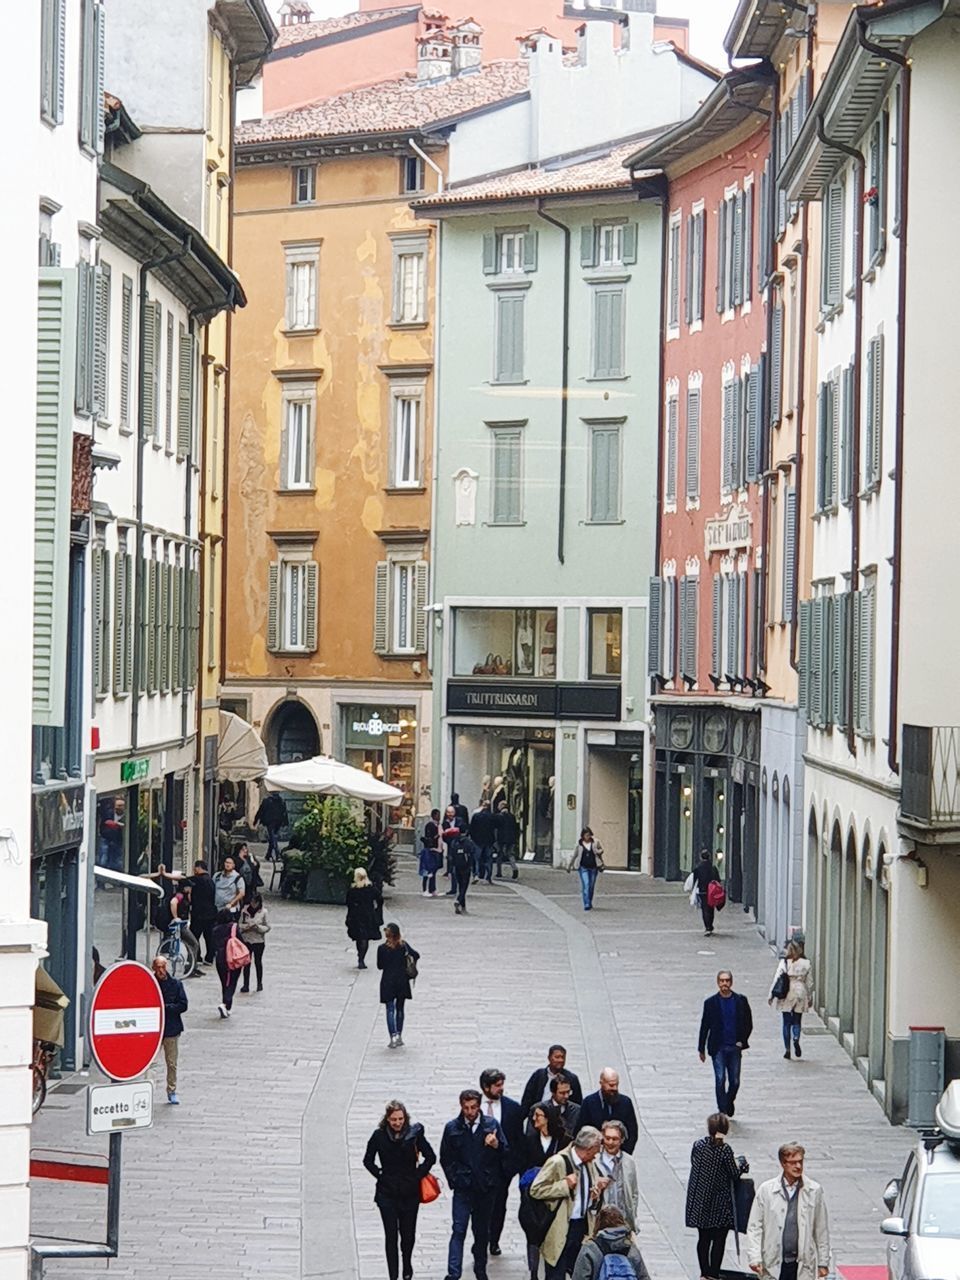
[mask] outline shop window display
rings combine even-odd
[[[346,763],[404,791],[402,800],[396,806],[385,806],[385,821],[396,830],[398,847],[412,847],[416,805],[416,741],[417,727],[416,710],[411,707],[388,707],[353,705],[342,708]]]
[[[488,726],[459,726],[453,732],[453,777],[462,801],[471,810],[479,804],[492,779],[499,795],[501,787],[509,809],[518,822],[521,834],[520,855],[548,862],[552,857],[555,801],[555,735],[553,729]]]
[[[461,608],[454,611],[454,674],[458,676],[511,677],[531,679],[556,679],[556,637],[557,615],[555,609],[493,609]]]
[[[619,677],[621,672],[622,624],[622,611],[618,609],[608,611],[590,610],[590,675],[594,678],[604,678]]]

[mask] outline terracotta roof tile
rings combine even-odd
[[[280,28],[274,48],[278,49],[354,28],[360,28],[398,14],[420,9],[420,4],[410,4],[362,12],[354,12],[334,17],[303,23],[294,23]]]
[[[423,210],[507,199],[568,194],[580,192],[630,190],[633,184],[623,162],[638,150],[638,138],[613,146],[607,153],[560,167],[540,166],[498,175],[479,181],[448,187],[442,195],[433,195],[413,201],[413,207]],[[641,171],[637,176],[647,176],[658,170]]]
[[[235,136],[238,145],[367,134],[390,133],[408,129],[421,129],[528,91],[528,66],[524,60],[491,62],[479,69],[436,82],[419,83],[413,74],[344,93],[294,110],[279,112],[238,125]]]

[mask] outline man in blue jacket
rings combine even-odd
[[[753,1030],[752,1014],[747,997],[733,992],[733,974],[728,970],[721,970],[717,975],[718,993],[706,999],[703,1006],[698,1043],[699,1060],[704,1063],[707,1053],[712,1058],[715,1075],[717,1111],[732,1117],[740,1083],[742,1051],[749,1047],[749,1037]]]
[[[182,1015],[188,1009],[188,1002],[183,983],[169,974],[167,957],[159,955],[152,962],[153,972],[160,988],[164,1003],[164,1023],[162,1045],[166,1068],[166,1083],[168,1104],[178,1105],[177,1084],[179,1045],[179,1038],[184,1029]]]
[[[481,1114],[481,1093],[468,1088],[459,1094],[460,1114],[445,1125],[440,1149],[440,1161],[453,1195],[451,1236],[449,1245],[446,1280],[461,1280],[464,1244],[468,1225],[472,1225],[475,1280],[487,1280],[487,1253],[490,1224],[495,1196],[503,1180],[509,1159],[507,1142],[500,1125],[494,1118]]]
[[[510,1183],[514,1175],[523,1172],[516,1163],[522,1151],[523,1142],[524,1118],[519,1103],[505,1095],[505,1073],[497,1068],[487,1068],[481,1074],[479,1080],[482,1094],[481,1113],[485,1116],[495,1119],[500,1125],[507,1142],[508,1154],[504,1165],[502,1177],[494,1196],[489,1236],[489,1252],[493,1257],[501,1254],[500,1240],[506,1216],[506,1208]]]
[[[578,1122],[580,1126],[588,1125],[596,1128],[602,1132],[604,1124],[611,1120],[620,1121],[625,1127],[627,1135],[622,1148],[631,1155],[636,1147],[639,1134],[639,1125],[631,1098],[619,1092],[619,1075],[613,1068],[605,1067],[600,1074],[598,1091],[585,1097],[581,1106]]]

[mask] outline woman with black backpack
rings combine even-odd
[[[385,1005],[386,1019],[390,1038],[389,1047],[394,1048],[403,1046],[402,1034],[404,1023],[405,1002],[412,998],[412,981],[417,977],[417,964],[421,956],[402,938],[399,926],[395,923],[388,923],[384,929],[384,939],[377,951],[377,968],[381,970],[380,991],[380,1002]]]

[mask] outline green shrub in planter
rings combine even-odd
[[[302,853],[302,869],[308,872],[321,871],[325,872],[331,884],[346,886],[352,879],[354,868],[367,866],[369,855],[369,843],[364,827],[353,814],[347,801],[339,797],[321,797],[310,796],[307,800],[301,817],[294,826],[291,840]]]

